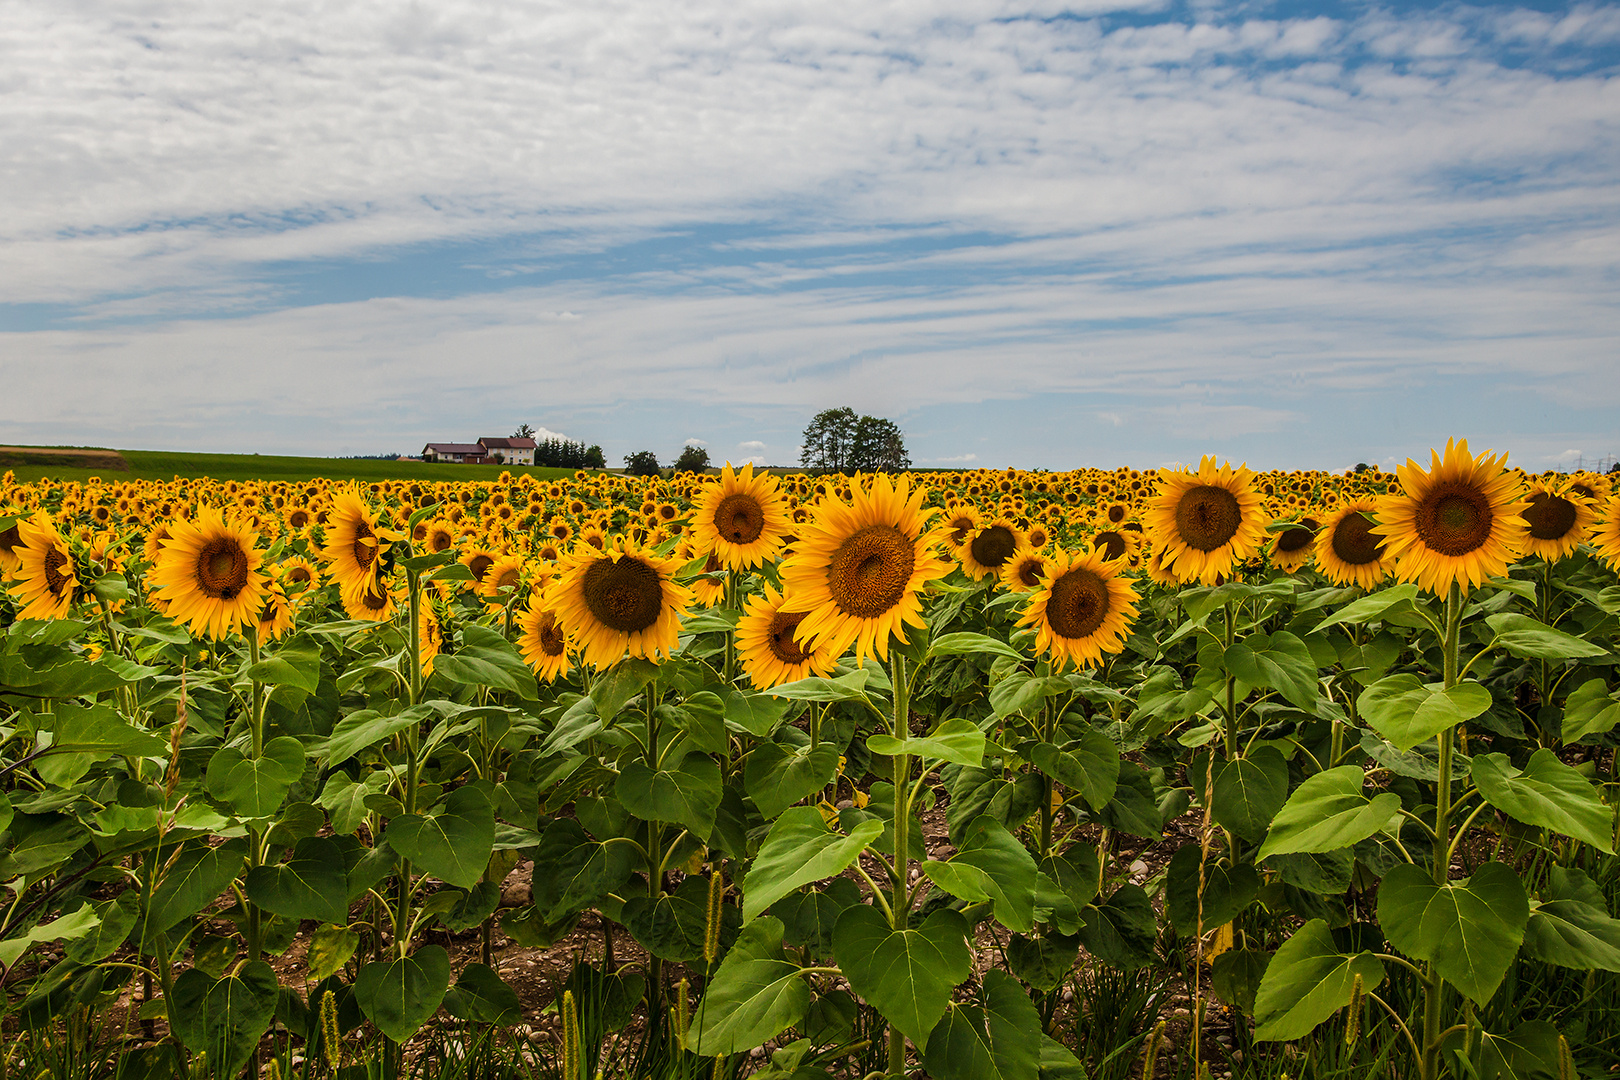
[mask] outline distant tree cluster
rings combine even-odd
[[[656,454],[649,450],[641,450],[624,457],[626,471],[631,475],[638,476],[654,476],[659,475],[661,470]]]
[[[672,467],[675,472],[701,472],[707,470],[710,466],[709,454],[705,448],[693,445],[686,445]]]
[[[606,467],[604,453],[599,445],[587,446],[582,442],[552,438],[537,442],[534,461],[536,465],[549,467],[600,469]]]
[[[908,469],[911,463],[900,429],[892,420],[865,415],[859,416],[849,407],[824,410],[815,416],[805,430],[802,438],[801,467],[813,471],[846,473],[861,472],[896,472]]]

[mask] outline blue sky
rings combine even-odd
[[[855,0],[347,3],[222,0],[26,0],[0,9],[0,441],[323,454],[374,453],[506,433],[522,422],[603,446],[611,458],[648,447],[668,461],[691,439],[720,459],[794,463],[799,432],[817,409],[846,404],[899,421],[918,465],[1150,466],[1215,453],[1264,468],[1391,464],[1459,435],[1534,469],[1620,452],[1620,80],[1620,5],[1573,4],[1158,3],[1153,0]]]

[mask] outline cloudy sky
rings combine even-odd
[[[321,454],[378,453],[507,433],[523,422],[604,446],[611,459],[648,447],[668,461],[691,439],[720,459],[794,463],[799,433],[815,410],[844,404],[900,422],[916,463],[1060,468],[1183,461],[1211,452],[1270,468],[1394,462],[1457,434],[1534,469],[1620,450],[1620,5],[1057,0],[9,0],[0,19],[0,441]]]

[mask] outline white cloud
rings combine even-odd
[[[979,459],[977,453],[968,453],[962,455],[933,457],[926,460],[931,462],[941,464],[964,463],[975,462]]]
[[[767,445],[765,442],[756,440],[748,440],[737,444],[738,449],[756,453],[763,451]]]
[[[702,448],[708,445],[706,441],[696,438],[687,438],[683,444],[684,446],[697,447]]]

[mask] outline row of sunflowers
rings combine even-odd
[[[1518,1054],[1561,1076],[1581,1046],[1550,1021],[1496,1033],[1483,1017],[1515,963],[1620,972],[1615,824],[1613,645],[1620,611],[1620,496],[1600,474],[1525,474],[1456,442],[1396,472],[1256,472],[1205,458],[1197,469],[783,476],[745,468],[650,479],[582,472],[565,481],[507,474],[490,483],[0,482],[0,750],[13,906],[0,924],[0,966],[36,959],[6,1006],[25,1025],[67,1023],[74,1010],[126,1005],[119,1067],[233,1074],[271,1057],[281,1074],[394,1076],[429,1021],[510,1033],[527,1014],[494,954],[495,931],[534,950],[555,946],[595,916],[605,954],[558,995],[555,1032],[527,1050],[572,1078],[607,1069],[603,1038],[635,1022],[660,1076],[747,1075],[765,1046],[783,1078],[921,1069],[938,1078],[1084,1076],[1069,999],[1090,964],[1132,970],[1160,964],[1165,946],[1191,959],[1183,1022],[1137,1031],[1145,1067],[1205,1070],[1232,1046],[1207,1039],[1211,1002],[1244,1045],[1306,1039],[1326,1023],[1427,1080]],[[1146,883],[1128,871],[1141,844],[1162,845],[1169,864]],[[501,909],[504,881],[532,864],[532,900]],[[301,983],[270,963],[307,938]],[[604,986],[634,1006],[604,1020]],[[1194,838],[1178,844],[1168,822],[1185,814]],[[938,805],[945,829],[929,834],[920,815]],[[1189,1053],[1157,1059],[1168,1038],[1184,1039]],[[641,950],[627,966],[615,932]]]

